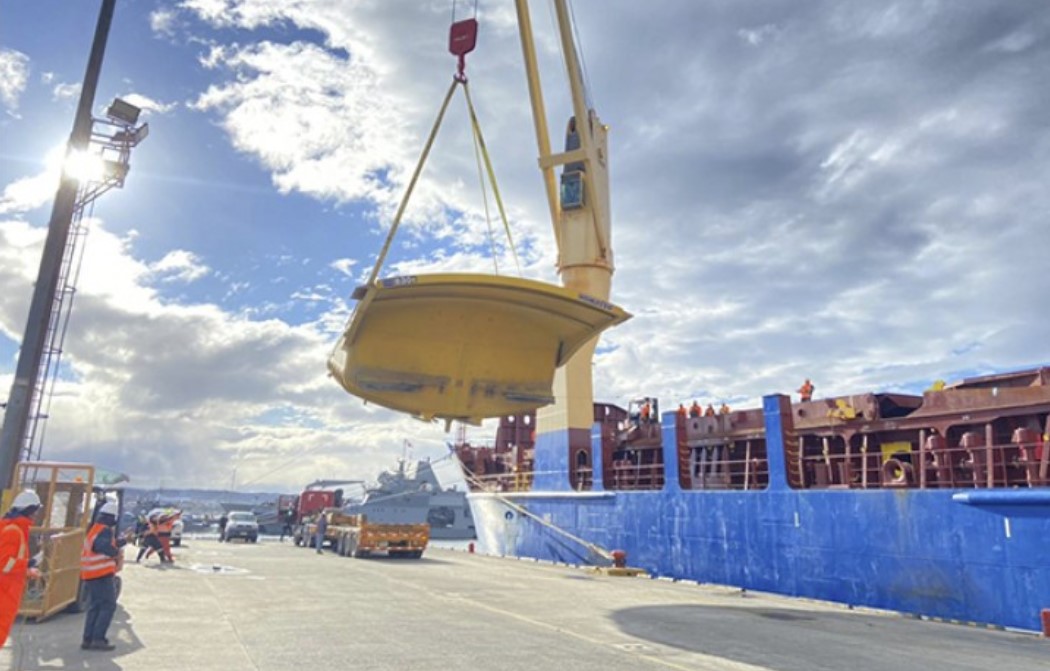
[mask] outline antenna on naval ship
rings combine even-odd
[[[83,251],[81,243],[88,230],[82,221],[85,212],[99,196],[113,188],[122,188],[129,170],[130,151],[149,134],[148,124],[137,125],[141,109],[127,102],[116,98],[101,119],[92,117],[92,109],[116,0],[102,0],[98,19],[73,127],[66,149],[65,161],[54,201],[47,235],[11,390],[6,405],[0,439],[0,488],[12,487],[16,463],[21,459],[39,459],[44,435],[38,431],[47,416],[67,328]]]

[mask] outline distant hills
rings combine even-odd
[[[251,505],[263,504],[276,501],[281,494],[272,492],[242,492],[226,490],[163,488],[145,488],[127,487],[125,491],[125,499],[129,501],[157,501],[162,503],[181,504],[193,503],[200,505],[218,504],[224,502]]]

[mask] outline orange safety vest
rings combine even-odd
[[[0,520],[0,532],[3,536],[0,542],[0,547],[4,547],[5,551],[0,553],[0,575],[11,575],[24,574],[26,570],[28,561],[28,549],[26,535],[31,522],[21,522],[15,519]],[[9,556],[3,556],[8,554],[6,550],[16,546],[11,540],[17,537],[17,550]],[[10,536],[13,532],[14,536]]]
[[[85,538],[81,555],[81,580],[92,580],[115,574],[117,569],[117,558],[94,552],[93,545],[100,532],[104,530],[107,526],[97,522],[91,528]]]
[[[17,517],[13,519],[0,519],[0,646],[4,645],[20,606],[24,590],[28,566],[28,546],[27,537],[32,521],[24,517]]]

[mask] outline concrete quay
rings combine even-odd
[[[9,641],[0,652],[0,669],[284,671],[290,669],[455,670],[496,669],[501,671],[694,669],[716,671],[1003,671],[1045,671],[1050,668],[1050,642],[1035,635],[921,621],[893,614],[853,611],[839,606],[660,580],[610,577],[576,568],[430,548],[421,560],[352,559],[301,548],[268,538],[255,545],[189,538],[176,551],[176,566],[129,562],[123,573],[124,589],[109,637],[118,647],[113,653],[79,650],[83,615],[61,614],[41,623],[16,623]]]

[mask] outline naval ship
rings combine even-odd
[[[468,540],[476,537],[474,523],[466,492],[455,487],[443,488],[435,473],[432,462],[428,459],[413,460],[399,459],[395,468],[379,474],[376,484],[365,488],[363,496],[346,504],[343,509],[352,514],[366,514],[369,519],[382,520],[387,523],[411,524],[425,522],[430,525],[430,538],[438,540]]]
[[[466,497],[467,493],[454,486],[446,488],[442,486],[429,459],[411,461],[403,458],[398,460],[396,466],[380,473],[375,484],[365,485],[361,494],[345,493],[342,489],[336,490],[337,504],[350,514],[366,514],[370,520],[393,524],[411,524],[428,523],[431,528],[431,538],[438,540],[470,540],[476,537],[473,517]],[[283,527],[282,512],[289,507],[294,507],[295,495],[289,495],[262,503],[230,502],[220,503],[226,512],[242,510],[254,512],[263,533],[279,533]],[[361,480],[337,481],[342,484],[361,484]]]

